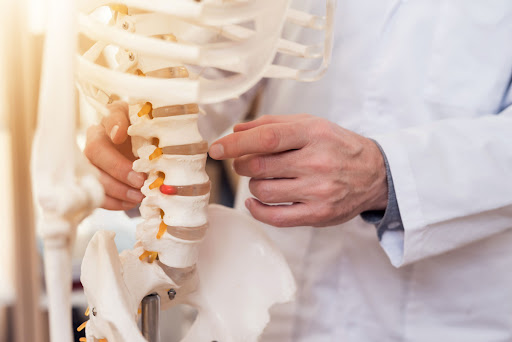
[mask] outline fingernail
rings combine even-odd
[[[247,200],[246,198],[245,205],[248,210],[249,209],[251,205],[252,202],[250,198],[248,198]]]
[[[119,129],[119,126],[118,125],[114,125],[110,133],[110,137],[113,142],[114,140],[114,139]]]
[[[142,193],[140,191],[136,190],[128,190],[127,193],[127,198],[134,202],[136,202],[138,203],[142,201],[144,197]]]
[[[144,183],[144,177],[140,174],[134,171],[132,171],[128,174],[127,178],[128,182],[134,187],[139,188],[141,188]]]
[[[216,159],[222,158],[222,157],[224,154],[224,149],[222,144],[215,144],[210,147],[209,152],[210,157]]]

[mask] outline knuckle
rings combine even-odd
[[[321,136],[330,136],[333,132],[333,124],[329,121],[322,118],[312,117],[308,119],[309,123],[312,128],[312,132],[316,135]]]
[[[249,160],[248,164],[248,168],[251,175],[257,177],[262,176],[265,172],[265,163],[264,158],[260,157],[256,157]]]
[[[331,173],[335,171],[336,171],[337,166],[335,162],[330,158],[322,155],[312,159],[310,163],[310,168],[311,166],[312,170],[318,173]]]
[[[108,178],[105,173],[100,170],[99,171],[99,175],[98,179],[101,184],[106,192],[108,192],[109,185],[109,181]]]
[[[320,184],[316,190],[316,192],[319,197],[319,198],[326,199],[331,198],[331,197],[334,193],[334,186],[333,186],[328,182],[324,182]]]
[[[331,206],[327,205],[323,205],[316,210],[314,214],[315,220],[318,223],[329,220],[334,216],[334,210]]]
[[[91,156],[93,155],[91,151],[91,145],[89,141],[88,140],[83,151],[84,155],[92,162]]]
[[[125,171],[123,163],[119,160],[115,159],[109,164],[109,169],[108,171],[112,174],[114,178],[121,180],[124,182],[127,182],[127,173],[129,173]]]
[[[264,181],[256,181],[258,180],[251,179],[249,185],[251,193],[262,202],[267,202],[271,200],[271,193],[272,193],[270,188],[268,182]]]
[[[262,147],[266,150],[272,151],[276,149],[279,145],[280,141],[280,138],[278,133],[275,129],[271,127],[266,127],[268,128],[263,129],[260,134],[260,141],[262,145]]]
[[[101,147],[101,144],[99,132],[98,131],[103,128],[101,128],[98,126],[92,126],[87,129],[87,137],[86,144],[84,150],[84,154],[91,162],[96,158],[94,158],[97,153]]]
[[[94,161],[96,154],[97,149],[98,151],[98,142],[95,140],[88,140],[85,146],[84,150],[84,154],[94,165]]]

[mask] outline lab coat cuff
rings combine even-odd
[[[380,242],[393,264],[399,264],[403,254],[403,225],[396,197],[393,178],[386,155],[379,143],[377,141],[373,140],[379,148],[384,160],[386,172],[388,191],[388,198],[387,205],[385,210],[372,211],[368,211],[361,213],[362,219],[366,222],[375,225]]]
[[[421,208],[415,181],[406,149],[397,137],[392,134],[388,135],[373,136],[372,139],[377,142],[386,158],[392,179],[392,183],[395,196],[393,196],[397,210],[401,220],[390,220],[388,224],[392,226],[378,227],[378,232],[381,246],[388,256],[393,266],[399,267],[413,260],[417,260],[421,257],[414,254],[416,248],[408,244],[407,237],[413,231],[423,231],[425,221]],[[388,220],[384,217],[383,222]]]
[[[388,195],[387,205],[385,210],[373,210],[362,212],[361,217],[366,222],[375,225],[378,231],[379,240],[386,229],[403,229],[403,227],[395,192],[393,178],[386,155],[379,144],[374,139],[373,141],[378,147],[382,155],[386,172]]]

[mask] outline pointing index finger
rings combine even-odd
[[[244,155],[259,153],[274,153],[303,148],[309,141],[306,129],[301,123],[278,123],[259,126],[248,130],[233,133],[216,141],[211,147],[209,153],[211,158],[216,159],[238,158]]]

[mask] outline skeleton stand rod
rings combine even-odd
[[[141,319],[142,322],[141,327],[142,333],[144,337],[149,342],[160,342],[159,324],[160,304],[160,298],[158,294],[154,293],[147,296],[142,300]]]

